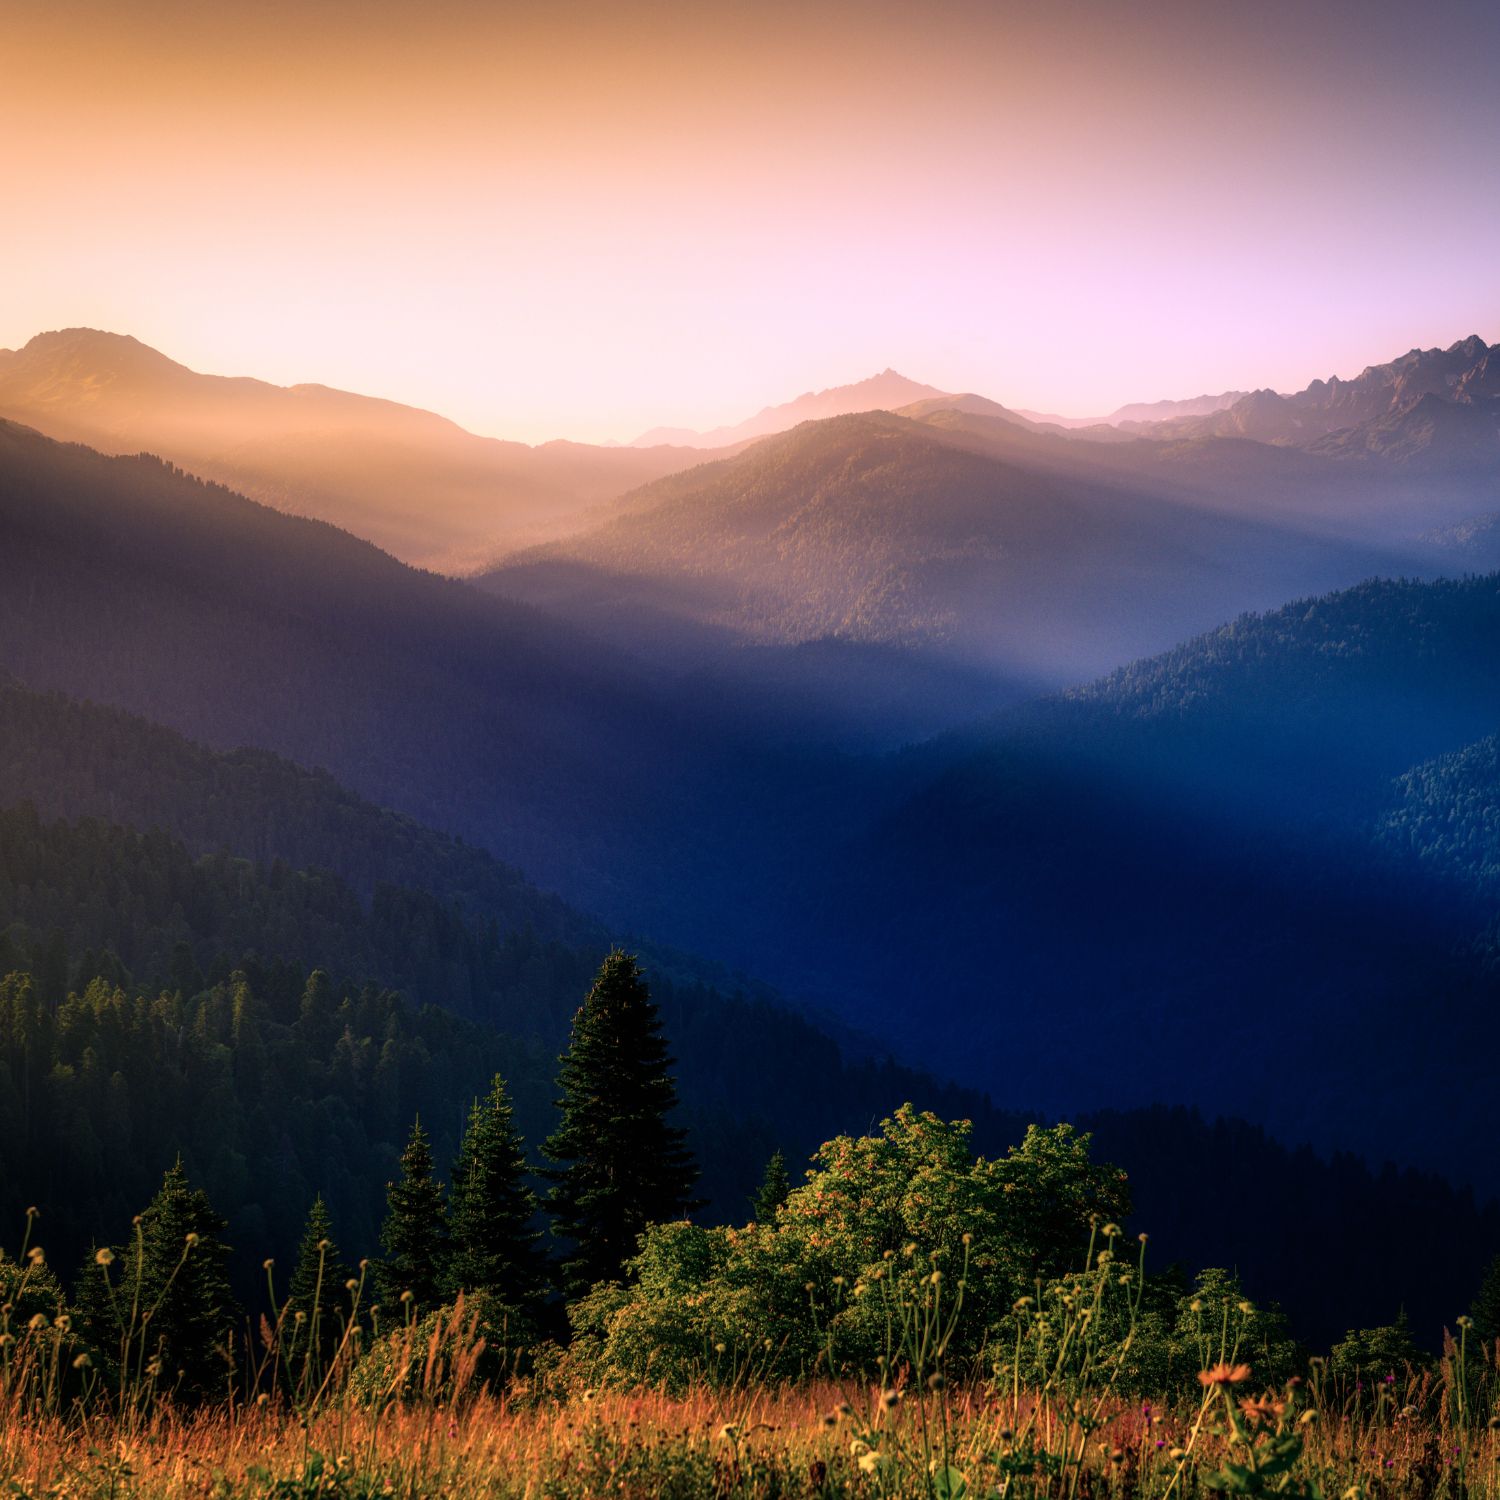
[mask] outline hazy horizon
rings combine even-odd
[[[196,370],[369,392],[443,413],[476,433],[626,442],[655,425],[708,429],[889,367],[941,388],[1064,415],[1100,415],[1124,404],[1262,386],[1285,390],[1500,324],[1491,257],[1500,205],[1483,190],[1500,112],[1487,72],[1500,44],[1500,14],[1473,4],[1420,13],[1392,4],[1223,8],[1165,0],[1121,13],[1084,4],[992,6],[945,0],[918,31],[900,6],[653,6],[648,9],[436,6],[416,30],[398,5],[203,9],[165,0],[119,10],[83,0],[14,18],[8,40],[13,66],[0,120],[29,147],[13,174],[0,345],[16,347],[42,329],[83,325],[130,333]]]

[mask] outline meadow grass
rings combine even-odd
[[[1110,1402],[1091,1431],[1082,1465],[1062,1462],[1075,1415],[1059,1402],[1050,1411],[978,1384],[944,1393],[954,1463],[943,1477],[908,1461],[867,1462],[871,1454],[919,1449],[920,1401],[906,1393],[890,1405],[877,1385],[855,1394],[835,1383],[730,1391],[699,1389],[674,1398],[657,1391],[472,1396],[455,1402],[410,1400],[380,1408],[338,1402],[308,1417],[275,1402],[179,1411],[164,1403],[129,1433],[109,1417],[37,1417],[13,1410],[0,1417],[0,1487],[15,1496],[317,1496],[593,1497],[964,1496],[1198,1496],[1215,1493],[1345,1496],[1479,1497],[1497,1494],[1500,1435],[1487,1426],[1461,1431],[1438,1408],[1357,1412],[1304,1404],[1292,1428],[1301,1449],[1291,1467],[1237,1482],[1225,1466],[1245,1467],[1246,1445],[1236,1437],[1222,1389],[1210,1388],[1207,1403]],[[1276,1421],[1257,1422],[1235,1406],[1239,1431],[1262,1450],[1276,1442]],[[1017,1437],[1029,1422],[1042,1440],[1030,1444]]]

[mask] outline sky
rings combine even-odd
[[[437,410],[482,433],[519,438],[629,439],[656,425],[715,427],[794,396],[894,367],[917,380],[1031,409],[1092,416],[1128,402],[1261,386],[1285,389],[1475,332],[1500,341],[1499,5],[1401,0],[923,0],[758,0],[751,4],[466,0],[0,0],[0,135],[10,143],[0,205],[0,348],[47,329],[83,325],[131,334],[198,370],[340,386]]]

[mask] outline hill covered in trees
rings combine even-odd
[[[102,1203],[117,1223],[178,1152],[228,1216],[241,1286],[269,1252],[287,1258],[313,1194],[323,1192],[350,1253],[374,1249],[386,1188],[414,1114],[429,1125],[439,1172],[447,1172],[470,1101],[497,1071],[509,1082],[522,1132],[534,1148],[552,1129],[556,1053],[607,943],[603,929],[534,892],[484,854],[359,801],[328,778],[261,755],[218,755],[128,715],[10,688],[1,741],[9,785],[43,789],[96,815],[59,818],[22,805],[0,813],[0,971],[31,976],[8,981],[0,1087],[11,1153],[0,1216],[40,1204],[53,1254],[82,1250]],[[1077,1116],[1129,1170],[1139,1226],[1153,1230],[1162,1254],[1197,1266],[1234,1258],[1251,1286],[1283,1298],[1315,1336],[1390,1318],[1389,1289],[1425,1267],[1410,1310],[1437,1321],[1470,1291],[1500,1222],[1438,1179],[1289,1151],[1253,1127],[1160,1108]],[[664,954],[646,968],[662,1012],[709,1218],[741,1219],[767,1160],[779,1149],[795,1164],[831,1135],[864,1128],[908,1097],[946,1116],[972,1118],[979,1147],[997,1152],[1020,1138],[1033,1101],[1014,1092],[996,1102],[883,1059],[864,1060],[768,996],[725,991],[682,955]],[[1326,1268],[1378,1213],[1395,1225],[1376,1256],[1364,1251],[1330,1298]],[[1249,1193],[1267,1205],[1254,1244],[1235,1233],[1236,1206]],[[100,814],[132,808],[169,826],[124,827]],[[289,863],[287,850],[325,848],[321,865]],[[1304,1254],[1309,1231],[1328,1246],[1329,1261]],[[236,835],[262,841],[254,858],[233,852]]]

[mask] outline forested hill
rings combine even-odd
[[[72,1266],[100,1225],[128,1219],[178,1152],[230,1218],[241,1284],[248,1289],[264,1255],[289,1256],[311,1196],[323,1192],[348,1250],[374,1252],[386,1187],[411,1119],[419,1113],[433,1136],[441,1170],[451,1158],[468,1103],[498,1070],[509,1080],[521,1128],[533,1145],[551,1128],[558,1037],[590,974],[588,956],[522,935],[500,941],[414,892],[387,892],[368,914],[335,878],[215,856],[194,860],[171,837],[92,822],[47,824],[26,807],[0,813],[0,922],[0,1092],[0,1221],[18,1225],[28,1205],[42,1207],[42,1238],[56,1264]],[[1305,1336],[1319,1341],[1393,1315],[1394,1287],[1417,1326],[1436,1329],[1468,1296],[1500,1235],[1500,1213],[1434,1178],[1290,1151],[1252,1127],[1179,1110],[1140,1110],[1078,1119],[1098,1132],[1098,1153],[1128,1166],[1139,1226],[1151,1229],[1157,1254],[1195,1266],[1235,1261],[1256,1296],[1282,1298]],[[1026,1117],[892,1063],[850,1065],[827,1038],[783,1010],[652,977],[677,1062],[683,1109],[712,1217],[740,1221],[765,1158],[780,1147],[796,1162],[834,1132],[866,1128],[908,1097],[947,1116],[974,1118],[978,1145],[993,1152],[1019,1139]],[[402,995],[381,981],[386,973],[409,973],[444,1000],[527,1030],[530,1040]],[[322,942],[348,969],[343,979],[307,969],[306,954]],[[1257,1235],[1243,1238],[1243,1204],[1257,1203]]]
[[[603,926],[531,884],[521,873],[483,849],[357,797],[324,771],[305,769],[269,751],[249,749],[218,752],[134,713],[34,690],[0,676],[0,795],[7,801],[30,800],[46,818],[89,816],[141,828],[166,830],[196,856],[225,850],[258,863],[328,870],[366,900],[383,884],[417,888],[497,925],[502,933],[529,931],[541,939],[598,949],[608,941]]]
[[[697,707],[665,702],[623,656],[530,609],[404,566],[369,545],[324,524],[282,515],[147,457],[109,458],[0,422],[0,543],[8,576],[0,598],[0,665],[28,684],[130,709],[221,749],[252,744],[328,770],[362,795],[498,850],[539,881],[632,926],[670,906],[661,888],[710,880],[715,862],[701,832],[738,826],[744,838],[764,822],[753,809],[725,804],[724,779],[735,776],[748,798],[761,774]],[[768,790],[762,806],[769,816],[779,799]]]
[[[1483,933],[1494,895],[1475,883],[1489,835],[1481,810],[1500,799],[1491,759],[1475,748],[1459,764],[1428,761],[1482,742],[1500,727],[1500,577],[1429,583],[1380,581],[1243,620],[1084,688],[907,755],[910,793],[899,811],[876,818],[838,853],[842,899],[805,951],[833,950],[845,976],[860,964],[870,1011],[897,1014],[915,983],[982,994],[946,1027],[939,1016],[922,1033],[936,1062],[971,1077],[1014,1050],[1045,1057],[1067,1035],[1066,1064],[1036,1072],[1055,1102],[1182,1100],[1255,1118],[1283,1136],[1431,1165],[1493,1189],[1498,1183],[1484,1123],[1488,1060],[1500,1045],[1495,972]],[[1443,1095],[1444,1109],[1377,1107],[1373,1100],[1419,1101]],[[879,961],[863,964],[879,934]]]
[[[46,1240],[57,1256],[149,1197],[162,1163],[179,1150],[229,1214],[247,1277],[267,1253],[287,1255],[312,1192],[328,1194],[350,1248],[373,1250],[384,1190],[412,1114],[422,1113],[446,1162],[469,1099],[496,1067],[511,1080],[523,1128],[533,1144],[551,1128],[555,1055],[606,941],[600,928],[533,890],[487,855],[360,801],[331,780],[259,753],[219,755],[129,715],[10,687],[0,691],[0,787],[41,804],[0,812],[0,969],[31,972],[25,995],[12,985],[0,1029],[0,1141],[58,1140],[51,1158],[11,1151],[0,1162],[0,1236],[31,1202],[46,1207]],[[1401,1285],[1413,1317],[1434,1326],[1463,1304],[1500,1229],[1500,1217],[1431,1177],[1385,1174],[1288,1150],[1251,1127],[1150,1109],[1099,1116],[1100,1151],[1129,1168],[1141,1227],[1153,1231],[1160,1254],[1198,1265],[1234,1258],[1257,1295],[1283,1297],[1311,1338],[1391,1317],[1390,1288]],[[822,1031],[779,1006],[693,981],[691,963],[671,955],[647,966],[677,1060],[684,1112],[714,1215],[737,1220],[770,1152],[781,1146],[794,1162],[835,1132],[866,1129],[904,1100],[975,1121],[979,1145],[996,1152],[1020,1136],[1036,1076],[1000,1071],[1012,1093],[997,1104],[892,1062],[851,1062]],[[1235,1207],[1252,1197],[1266,1206],[1253,1245],[1234,1230]],[[1392,1227],[1377,1253],[1352,1253],[1362,1225],[1381,1215]],[[1329,1267],[1346,1268],[1331,1297]],[[1307,1257],[1309,1234],[1327,1255]],[[919,992],[940,999],[936,978]]]

